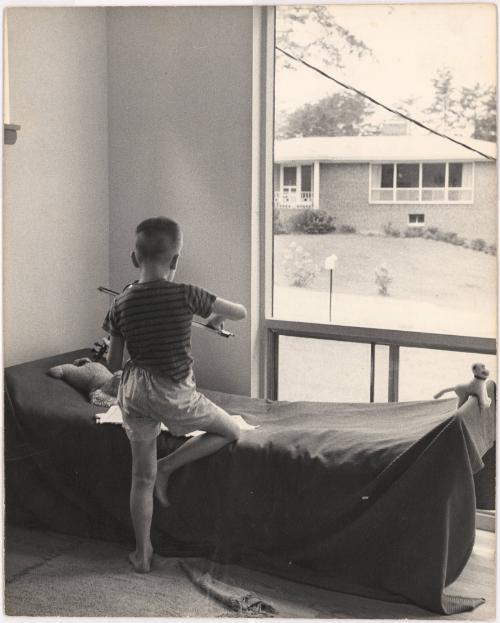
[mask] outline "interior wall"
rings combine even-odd
[[[198,284],[220,296],[243,303],[250,310],[251,273],[252,7],[174,7],[108,8],[110,260],[110,285],[117,290],[137,277],[129,259],[135,226],[144,218],[157,215],[171,216],[182,225],[185,243],[176,280]],[[250,318],[233,326],[238,337],[226,340],[199,329],[193,328],[193,348],[198,386],[243,394],[250,393]]]
[[[106,11],[98,8],[8,8],[11,122],[22,125],[16,144],[4,147],[4,365],[10,365],[90,345],[101,333],[100,328],[107,301],[95,291],[97,285],[107,283],[109,274],[108,251],[109,220],[108,216]]]

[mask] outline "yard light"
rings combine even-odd
[[[329,309],[329,316],[330,324],[332,321],[332,307],[333,285],[333,271],[335,268],[336,263],[338,258],[334,253],[325,259],[324,268],[330,271],[330,286]]]

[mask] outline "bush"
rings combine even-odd
[[[409,227],[405,230],[404,234],[404,238],[411,238],[424,237],[425,233],[425,232],[424,228],[420,227]]]
[[[351,225],[346,225],[344,224],[339,226],[339,232],[342,233],[349,234],[353,234],[357,231],[355,226]]]
[[[386,236],[396,237],[400,237],[401,235],[401,231],[393,227],[391,222],[390,222],[382,226],[383,231]]]
[[[440,240],[440,230],[436,227],[429,227],[424,229],[423,237],[427,239]]]
[[[324,234],[334,232],[336,229],[334,222],[334,218],[324,210],[318,210],[308,209],[297,214],[293,219],[293,231],[296,232],[310,234]]]
[[[276,235],[289,233],[286,227],[282,216],[279,210],[275,209],[273,213],[273,233]]]
[[[458,235],[454,232],[443,232],[440,239],[444,242],[450,243],[455,245],[458,238]]]
[[[311,284],[318,274],[320,270],[317,264],[313,263],[311,254],[303,249],[303,247],[292,242],[284,255],[284,271],[292,286],[302,287],[306,287]]]
[[[469,241],[454,232],[445,231],[441,230],[437,227],[408,227],[403,233],[393,227],[391,222],[383,226],[383,231],[385,235],[395,237],[415,238],[419,237],[439,241],[490,254],[497,255],[497,249],[495,244],[489,244],[484,240],[480,238]]]
[[[470,243],[470,248],[474,250],[487,252],[488,248],[488,246],[484,239],[478,238],[477,239],[473,239]]]

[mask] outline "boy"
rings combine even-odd
[[[175,283],[174,278],[182,246],[182,233],[177,223],[163,216],[142,221],[136,229],[135,248],[131,255],[134,266],[139,269],[139,279],[117,296],[102,326],[111,335],[107,366],[114,372],[121,368],[125,344],[131,357],[125,366],[118,394],[118,402],[123,414],[123,424],[131,445],[132,455],[132,479],[130,497],[130,507],[137,548],[128,557],[137,572],[150,572],[153,551],[150,536],[154,493],[162,505],[168,506],[166,491],[169,478],[173,471],[186,464],[211,454],[239,438],[240,428],[227,413],[197,392],[192,367],[193,361],[190,348],[191,322],[194,314],[207,318],[213,328],[222,328],[224,319],[238,320],[246,318],[246,308],[242,305],[221,299],[197,286]],[[207,431],[204,435],[191,438],[169,455],[156,461],[156,439],[163,421],[173,435],[180,436],[196,430]]]

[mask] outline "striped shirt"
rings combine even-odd
[[[197,286],[172,282],[161,279],[142,283],[136,282],[125,288],[123,292],[116,297],[103,323],[103,329],[111,335],[124,338],[132,362],[140,367],[164,374],[176,381],[180,381],[188,375],[192,367],[193,359],[191,352],[191,324],[194,313],[206,319],[211,313],[216,296]]]

